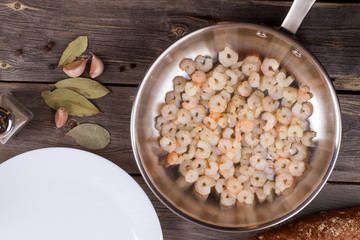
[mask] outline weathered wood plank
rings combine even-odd
[[[164,239],[180,240],[187,239],[212,239],[216,240],[220,239],[227,240],[227,239],[231,240],[236,239],[245,240],[258,233],[259,232],[249,233],[228,233],[215,231],[194,224],[188,221],[183,219],[172,212],[161,203],[150,190],[141,177],[133,177],[145,191],[153,204],[158,215],[163,231]],[[343,208],[356,206],[360,206],[360,185],[327,184],[319,194],[306,208],[293,218],[294,219],[303,215],[324,210]]]
[[[221,1],[216,0],[208,1],[176,1],[169,4],[168,0],[154,1],[110,1],[106,3],[92,0],[88,1],[83,0],[70,2],[54,1],[39,1],[29,0],[23,1],[16,5],[17,1],[7,0],[0,4],[0,13],[2,17],[0,43],[0,62],[9,64],[0,69],[0,79],[8,81],[33,81],[50,82],[64,78],[65,74],[59,69],[48,71],[48,65],[58,61],[62,52],[67,44],[78,35],[88,35],[90,43],[89,50],[98,54],[105,62],[106,72],[98,79],[107,83],[127,83],[138,84],[153,61],[172,43],[187,33],[216,22],[231,21],[259,23],[265,23],[270,26],[280,26],[291,4],[289,1],[233,1],[229,0]],[[316,55],[334,79],[338,89],[353,90],[359,90],[360,81],[359,76],[360,44],[358,40],[360,25],[359,3],[342,4],[317,2],[304,21],[298,33],[298,39]],[[55,41],[56,45],[51,51],[44,53],[41,48],[49,41]],[[20,56],[15,56],[14,51],[21,47],[24,53]],[[125,66],[125,71],[119,72],[119,66]],[[136,64],[136,68],[130,68],[128,64]]]
[[[34,119],[11,140],[6,145],[0,146],[0,163],[11,157],[29,150],[40,148],[57,146],[62,147],[68,147],[81,148],[73,142],[71,138],[64,136],[67,128],[55,129],[53,117],[55,111],[46,106],[40,95],[41,91],[50,87],[45,84],[20,84],[0,83],[0,92],[5,92],[10,91],[34,113]],[[92,151],[112,161],[124,169],[129,173],[139,173],[132,152],[130,140],[130,115],[132,102],[136,92],[136,88],[128,87],[110,87],[112,92],[103,98],[92,101],[104,112],[95,116],[84,118],[77,118],[81,123],[90,122],[101,124],[110,131],[112,142],[105,150]],[[360,156],[360,148],[359,144],[360,140],[360,103],[357,95],[339,95],[343,116],[343,141],[339,157],[333,173],[330,178],[331,181],[360,182],[360,163],[357,158]]]

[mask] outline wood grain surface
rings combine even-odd
[[[65,1],[48,1],[44,0],[19,2],[10,0],[0,2],[0,17],[2,15],[0,45],[0,61],[3,65],[0,76],[3,81],[27,81],[46,82],[53,81],[49,76],[48,64],[57,63],[62,52],[70,41],[80,35],[87,35],[89,39],[89,50],[99,55],[105,62],[105,72],[99,79],[106,83],[119,84],[139,84],[145,72],[156,58],[169,46],[178,39],[188,33],[209,25],[224,21],[264,24],[275,27],[280,26],[291,4],[287,1],[237,1],[227,0],[173,1],[170,5],[167,0],[155,1],[142,0],[138,1]],[[337,88],[343,90],[360,90],[359,74],[360,70],[358,50],[360,46],[358,39],[360,32],[360,18],[359,9],[360,3],[349,3],[345,4],[318,2],[313,7],[304,21],[298,32],[297,37],[320,61],[334,80]],[[43,46],[50,41],[55,41],[55,46],[50,52],[43,52]],[[64,75],[61,70],[53,70],[54,79],[62,79]],[[23,53],[20,57],[15,55],[15,49],[23,48]],[[119,72],[119,67],[124,67],[125,71]],[[135,64],[136,68],[130,68],[130,64]]]
[[[70,137],[64,135],[68,128],[56,129],[54,125],[54,111],[45,104],[40,95],[41,91],[52,88],[49,84],[67,77],[60,68],[49,70],[49,64],[56,65],[67,44],[81,34],[89,37],[89,47],[86,53],[93,52],[104,60],[105,72],[97,79],[111,90],[110,94],[93,102],[103,113],[91,117],[81,118],[72,118],[82,123],[88,122],[101,124],[110,131],[112,142],[106,149],[91,151],[110,160],[132,175],[145,191],[154,205],[159,217],[163,229],[164,239],[247,239],[255,234],[224,233],[206,229],[180,218],[163,205],[152,193],[140,175],[131,148],[129,126],[131,107],[138,85],[153,62],[164,50],[177,40],[191,32],[206,26],[223,22],[247,22],[277,27],[280,26],[292,2],[288,0],[275,1],[269,0],[246,1],[242,0],[192,0],[188,1],[110,0],[99,1],[91,0],[66,1],[30,0],[0,0],[0,92],[12,92],[15,97],[33,112],[34,116],[33,120],[5,145],[0,145],[0,163],[18,154],[35,149],[54,146],[79,148]],[[343,126],[343,138],[339,157],[329,181],[316,199],[297,216],[321,210],[356,206],[360,204],[360,79],[360,3],[352,0],[322,0],[315,4],[303,22],[297,34],[297,39],[317,57],[329,74],[337,91],[341,106]],[[55,46],[49,51],[42,51],[47,42],[54,42]],[[14,54],[17,49],[22,49],[22,55]]]

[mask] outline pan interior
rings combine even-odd
[[[327,75],[317,61],[299,44],[287,36],[267,27],[249,24],[226,24],[205,28],[189,35],[174,44],[162,54],[149,70],[142,83],[135,101],[132,119],[132,134],[135,153],[140,168],[149,185],[160,199],[172,210],[189,219],[204,225],[225,230],[253,230],[269,226],[286,219],[300,210],[315,196],[327,179],[335,162],[340,142],[341,123],[338,102],[333,88]],[[287,73],[295,76],[299,85],[305,84],[310,87],[313,97],[310,101],[314,108],[313,115],[309,118],[310,128],[318,132],[315,140],[316,147],[311,148],[311,156],[307,170],[294,189],[279,197],[275,197],[274,201],[253,205],[240,205],[230,208],[219,207],[219,197],[213,193],[206,199],[201,199],[194,194],[191,186],[185,183],[178,172],[178,167],[174,166],[164,168],[166,153],[160,149],[158,144],[159,132],[154,128],[156,115],[158,116],[165,97],[165,93],[173,89],[172,80],[175,76],[180,75],[187,77],[178,67],[181,60],[186,57],[194,59],[198,55],[207,55],[217,60],[217,54],[227,45],[237,51],[241,60],[246,55],[257,54],[262,59],[266,56],[274,57],[280,61],[280,68],[286,69]],[[267,38],[261,38],[256,35],[257,30],[267,34]],[[291,52],[296,49],[302,54],[301,58],[297,57]]]

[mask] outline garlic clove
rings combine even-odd
[[[65,125],[66,122],[68,118],[68,114],[66,109],[62,107],[61,107],[56,111],[55,116],[55,123],[57,128],[60,128]]]
[[[90,69],[90,73],[89,74],[91,78],[95,78],[101,75],[103,71],[104,67],[103,63],[100,59],[100,58],[95,55],[92,53],[91,52],[92,56],[92,60]]]
[[[81,59],[68,64],[64,66],[63,67],[63,71],[70,77],[78,77],[84,72],[88,59]]]

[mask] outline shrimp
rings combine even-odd
[[[213,70],[213,72],[209,72],[208,75],[209,77],[212,76],[212,75],[214,72],[225,73],[225,72],[227,69],[226,67],[221,64],[218,64]]]
[[[240,124],[240,130],[245,133],[249,133],[252,132],[255,126],[255,125],[254,121],[247,119],[245,119],[240,122],[237,123]]]
[[[164,117],[160,115],[160,116],[157,117],[156,120],[155,128],[159,131],[161,131],[162,128],[165,123],[167,123],[167,121]]]
[[[242,189],[243,187],[241,183],[238,179],[234,177],[230,177],[227,181],[226,188],[229,192],[235,195],[239,193]]]
[[[274,165],[275,173],[279,175],[279,174],[283,173],[287,172],[285,173],[289,172],[289,166],[291,162],[289,159],[285,158],[281,158],[277,159],[274,163]]]
[[[283,191],[288,188],[292,186],[293,182],[293,178],[289,173],[283,172],[276,177],[275,181],[275,185],[278,190],[282,192]]]
[[[277,125],[276,129],[277,137],[280,139],[287,139],[288,135],[288,127],[285,125]]]
[[[259,135],[263,133],[262,124],[261,120],[256,119],[254,122],[254,127],[252,132],[257,135]]]
[[[305,86],[300,87],[298,91],[298,100],[302,101],[300,102],[305,102],[311,99],[312,97],[312,93],[310,92],[310,88],[308,86],[304,85]]]
[[[306,129],[308,126],[308,124],[310,123],[305,120],[301,119],[297,117],[293,117],[291,121],[291,125],[299,125],[302,129]]]
[[[290,149],[294,151],[296,150],[296,152],[291,158],[292,161],[305,161],[309,156],[309,151],[307,147],[301,143],[295,142],[297,143],[293,143]]]
[[[263,148],[260,144],[258,145],[257,145],[253,148],[252,153],[254,155],[259,154],[263,157],[261,158],[266,158],[266,157],[268,154],[265,148]]]
[[[206,75],[204,71],[198,70],[194,72],[191,76],[192,81],[197,84],[200,85],[202,85],[206,80]],[[186,88],[185,89],[186,91]]]
[[[181,146],[186,146],[190,144],[192,140],[190,132],[186,130],[181,130],[176,133],[176,137],[178,144],[183,145]]]
[[[214,72],[212,77],[210,77],[208,81],[209,81],[209,85],[211,89],[216,91],[221,90],[225,87],[226,83],[226,78],[224,74],[219,72]]]
[[[305,145],[306,146],[311,146],[313,142],[313,138],[316,137],[316,132],[312,131],[305,131],[303,135],[300,139],[301,143]]]
[[[166,160],[169,165],[173,165],[178,164],[179,155],[177,153],[173,152],[171,154],[170,152],[167,156],[167,159]]]
[[[267,196],[268,195],[264,194],[263,189],[257,189],[255,193],[260,203],[264,202],[266,200]]]
[[[202,140],[199,140],[197,144],[197,149],[195,155],[198,158],[203,158],[205,159],[209,157],[212,149],[210,143],[207,142]]]
[[[179,143],[177,143],[177,147],[176,148],[175,153],[179,154],[183,154],[183,153],[187,152],[188,147],[187,146],[189,145],[182,145]]]
[[[174,104],[178,107],[180,106],[181,97],[179,93],[175,91],[170,91],[166,93],[165,102],[169,104],[169,103],[173,103]]]
[[[295,99],[288,101],[287,99],[283,98],[282,97],[281,102],[282,107],[286,107],[291,108],[296,101],[296,99]]]
[[[187,110],[190,110],[194,108],[198,105],[198,99],[196,95],[192,96],[190,96],[185,93],[183,93],[182,96],[183,101],[182,103],[182,107]]]
[[[280,87],[287,87],[291,85],[291,84],[295,79],[295,77],[291,75],[286,78],[286,74],[283,72],[279,72],[276,76],[276,81]]]
[[[160,140],[160,145],[163,150],[169,153],[174,152],[176,150],[177,144],[176,139],[172,137],[168,136],[163,136]]]
[[[167,120],[172,120],[176,118],[177,117],[176,113],[177,115],[178,107],[173,103],[168,103],[170,104],[165,104],[162,109],[161,112],[163,117]]]
[[[255,146],[260,143],[258,142],[260,141],[259,138],[253,133],[252,132],[248,133],[245,133],[244,139],[247,144],[251,146]]]
[[[230,168],[226,169],[219,169],[219,173],[226,179],[227,179],[233,176],[235,171],[235,169],[233,165]]]
[[[185,85],[185,94],[190,97],[194,96],[199,92],[200,88],[196,85],[194,83],[196,82],[187,82]]]
[[[265,111],[271,112],[275,112],[278,108],[280,103],[276,100],[274,100],[269,96],[267,96],[262,99],[262,106]]]
[[[229,69],[225,71],[225,75],[229,77],[230,78],[228,82],[227,81],[227,85],[232,86],[238,83],[239,78],[239,74],[238,74],[233,70]]]
[[[178,128],[176,124],[172,122],[168,122],[168,123],[163,124],[161,131],[161,135],[164,136],[166,136],[175,137],[176,131],[177,133]]]
[[[275,141],[276,153],[281,157],[286,158],[290,158],[291,155],[290,150],[290,144],[288,140],[279,140],[279,139]]]
[[[241,96],[247,97],[251,94],[252,90],[252,88],[249,83],[248,81],[244,81],[238,86],[237,90],[238,92]]]
[[[179,111],[178,109],[177,116],[177,121],[182,124],[185,124],[190,122],[191,120],[191,114],[188,110],[184,109],[180,109]]]
[[[250,86],[255,88],[258,87],[259,87],[260,83],[260,75],[256,72],[251,72],[249,76],[248,81]]]
[[[202,121],[206,115],[205,109],[204,106],[201,105],[197,105],[197,106],[190,110],[191,116],[194,121],[199,123],[202,122]]]
[[[276,59],[272,58],[265,58],[261,66],[261,71],[262,71],[264,75],[268,76],[272,76],[276,73],[275,72],[273,72],[277,70],[279,66],[279,62]],[[271,68],[272,70],[269,69]]]
[[[187,82],[185,78],[181,76],[177,76],[172,80],[173,82],[174,88],[175,92],[176,92],[180,93],[184,91],[185,86],[186,82]]]
[[[220,204],[224,206],[229,207],[235,204],[236,202],[236,197],[231,194],[228,190],[224,190],[221,192],[220,199]]]
[[[288,129],[288,138],[289,140],[295,138],[301,138],[303,135],[304,130],[303,129],[300,125],[290,125]]]
[[[285,87],[283,90],[283,91],[282,95],[284,99],[291,102],[295,102],[297,98],[297,89],[292,87]]]
[[[257,95],[252,93],[248,98],[247,101],[249,109],[253,110],[257,108],[262,106],[262,100],[259,95],[258,97]]]
[[[219,52],[219,56],[218,54],[220,64],[221,64],[225,67],[229,67],[237,63],[239,57],[237,53],[235,51],[228,47],[224,47],[226,48],[224,50]]]
[[[260,70],[261,64],[261,60],[256,56],[249,56],[245,58],[243,62],[245,63],[242,66],[242,72],[247,76],[248,76],[252,73],[250,72],[258,72]]]
[[[199,177],[199,179],[195,182],[194,187],[195,192],[203,196],[207,196],[211,191],[211,185],[213,184],[213,180],[209,177],[204,175],[204,176]]]
[[[190,75],[194,72],[196,68],[196,64],[195,63],[192,59],[184,58],[180,63],[179,68],[180,66],[180,69],[184,71],[188,74]]]
[[[210,56],[206,56],[198,55],[195,59],[196,69],[206,72],[208,72],[213,66],[213,61],[211,57]]]
[[[278,121],[283,124],[287,125],[291,122],[292,116],[292,112],[290,108],[286,107],[283,107],[279,109],[276,112],[276,116]]]
[[[226,103],[229,103],[231,100],[231,93],[226,90],[222,90],[220,93],[220,97],[221,95],[226,101]]]
[[[223,131],[222,135],[224,139],[231,139],[232,136],[234,132],[234,130],[230,128],[225,128]]]
[[[196,169],[191,169],[187,171],[184,176],[185,177],[185,181],[189,183],[193,183],[199,179],[199,175]]]
[[[276,81],[274,77],[270,76],[268,76],[264,75],[263,77],[262,75],[262,79],[261,83],[262,87],[268,90],[274,87],[276,83]]]
[[[207,128],[203,128],[203,129],[200,133],[200,139],[204,141],[208,142],[213,146],[217,145],[219,141],[219,136],[217,136],[214,132]]]
[[[236,116],[232,114],[228,114],[226,115],[228,119],[228,127],[232,128],[235,127],[236,123]]]
[[[279,190],[276,188],[275,183],[276,182],[268,181],[264,184],[263,188],[264,194],[268,196],[271,195],[273,189],[274,190],[275,190],[276,193],[279,194]]]
[[[267,165],[266,160],[261,153],[257,153],[253,155],[252,156],[249,161],[252,167],[253,167],[257,170],[264,170]]]
[[[205,117],[203,120],[204,125],[209,128],[209,129],[214,130],[217,128],[217,122],[213,119],[209,117]]]
[[[205,169],[207,166],[207,161],[204,159],[196,158],[196,159],[192,161],[190,165],[191,169],[195,169],[198,172],[199,176],[204,174],[205,173]]]
[[[268,89],[268,93],[271,98],[275,100],[278,100],[282,98],[283,90],[283,88],[278,85],[274,85],[276,86],[273,86]]]
[[[254,195],[250,190],[246,189],[242,190],[241,190],[237,196],[237,200],[241,203],[252,204],[254,203]]]
[[[240,122],[241,121],[247,119],[251,120],[255,120],[254,113],[253,111],[249,109],[244,108],[240,110],[238,114],[238,118]]]
[[[192,161],[189,159],[185,159],[184,161],[179,164],[179,172],[185,177],[186,174],[190,169],[191,171],[190,166],[190,165]]]
[[[293,176],[298,176],[296,177],[302,176],[305,170],[305,163],[302,161],[294,161],[290,163],[289,168],[289,173]]]
[[[227,106],[227,103],[223,96],[219,95],[215,95],[211,97],[209,101],[209,107],[211,111],[211,112],[216,113],[220,113],[224,112]]]
[[[272,160],[266,160],[266,166],[264,170],[263,170],[264,172],[267,176],[268,179],[268,176],[273,176],[275,174],[274,163]]]
[[[265,148],[267,148],[273,144],[275,140],[274,136],[269,133],[270,132],[266,132],[260,135],[260,144]]]
[[[221,193],[225,190],[226,190],[226,179],[223,178],[219,178],[216,183],[215,186],[215,188],[216,192],[220,194]]]
[[[270,131],[276,124],[276,119],[273,113],[269,112],[265,112],[261,115],[261,119],[265,121],[265,125],[262,127],[264,131]]]
[[[217,123],[218,125],[219,126],[224,129],[227,128],[228,124],[228,116],[227,118],[226,114],[222,114],[220,118],[219,118]]]
[[[219,166],[218,165],[215,161],[212,161],[208,163],[208,167],[205,168],[205,175],[210,176],[212,176],[218,173]]]
[[[313,107],[311,103],[310,102],[306,102],[301,104],[302,103],[297,102],[292,108],[292,112],[294,115],[295,116],[300,118],[301,119],[305,119],[311,116],[313,111]]]
[[[221,152],[225,154],[226,154],[226,152],[231,150],[232,148],[232,144],[231,140],[222,138],[222,139],[219,140],[218,147]]]

